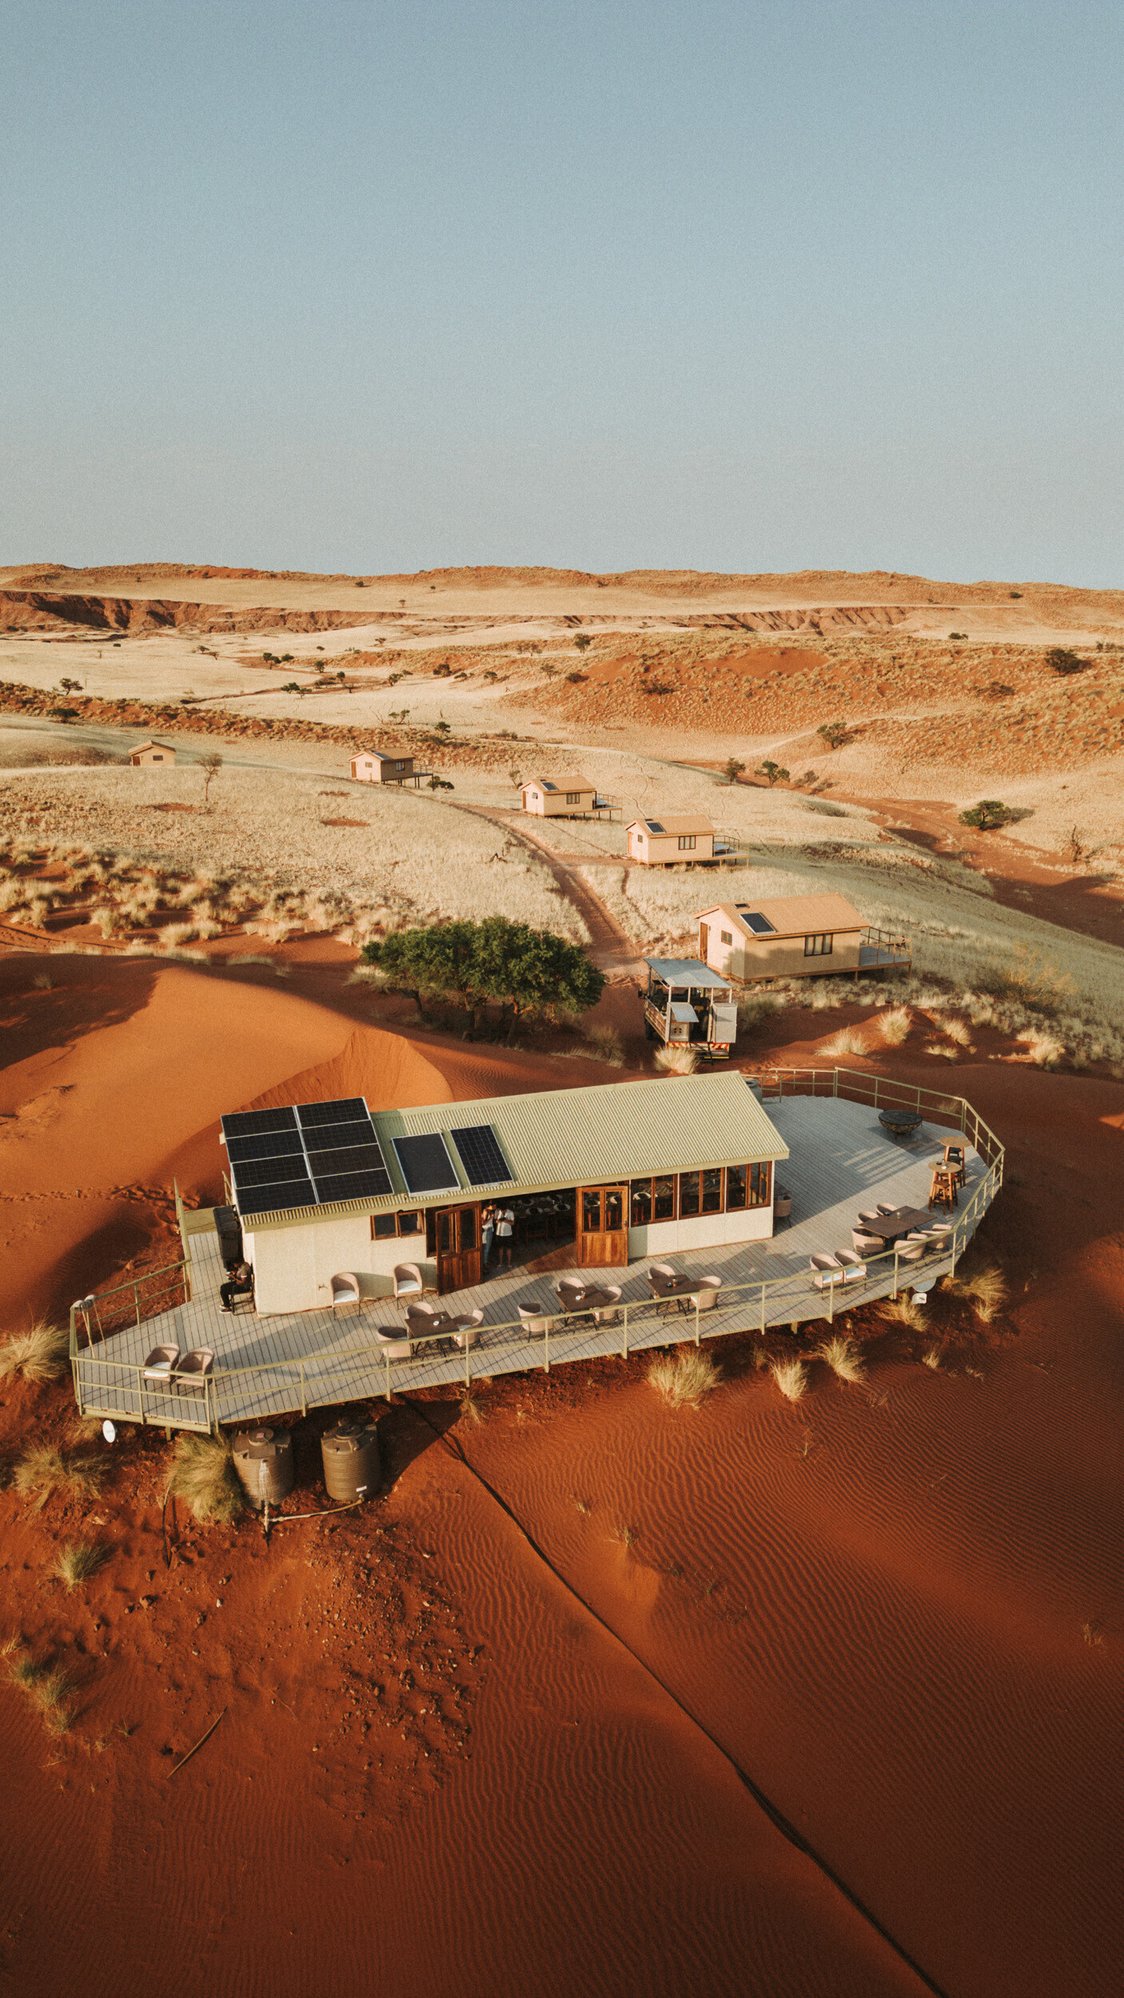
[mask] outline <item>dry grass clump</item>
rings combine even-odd
[[[897,1047],[903,1044],[908,1037],[912,1023],[912,1014],[907,1006],[897,1006],[888,1010],[879,1017],[876,1024],[882,1039],[889,1046]]]
[[[939,1348],[934,1345],[927,1346],[921,1356],[922,1364],[933,1371],[941,1370],[943,1357]]]
[[[945,1294],[961,1299],[968,1304],[979,1321],[985,1325],[991,1324],[1002,1311],[1007,1301],[1008,1288],[1006,1279],[998,1264],[990,1263],[966,1275],[961,1272],[946,1278],[942,1288]]]
[[[805,1362],[799,1358],[775,1359],[770,1366],[771,1375],[780,1392],[789,1402],[796,1403],[804,1397],[807,1387],[807,1374]]]
[[[15,1465],[12,1476],[13,1487],[23,1496],[33,1500],[35,1510],[42,1510],[52,1496],[61,1493],[74,1497],[92,1496],[102,1483],[103,1467],[98,1461],[81,1454],[66,1455],[56,1445],[42,1444],[29,1448]]]
[[[658,1047],[654,1057],[656,1066],[668,1073],[683,1075],[693,1074],[698,1066],[698,1056],[696,1050],[690,1047],[671,1047]]]
[[[952,1061],[956,1059],[956,1050],[943,1042],[931,1041],[925,1044],[924,1052],[929,1056]]]
[[[841,1028],[831,1037],[822,1044],[820,1051],[823,1055],[834,1056],[856,1055],[865,1052],[865,1041],[863,1035],[856,1027]]]
[[[43,1321],[38,1321],[25,1332],[10,1335],[0,1346],[0,1379],[17,1375],[30,1382],[40,1384],[59,1378],[64,1371],[68,1355],[69,1340],[67,1331]]]
[[[168,1495],[182,1499],[199,1522],[234,1523],[245,1510],[246,1500],[233,1466],[232,1446],[227,1438],[183,1433],[176,1441],[168,1487]]]
[[[609,1065],[620,1067],[624,1062],[624,1049],[620,1034],[613,1026],[598,1023],[588,1028],[584,1036],[585,1043],[593,1057]]]
[[[865,1379],[866,1369],[861,1353],[853,1340],[845,1336],[836,1334],[822,1343],[817,1350],[818,1354],[839,1378],[850,1383],[860,1383]]]
[[[1067,1051],[1065,1043],[1055,1034],[1045,1029],[1033,1028],[1020,1033],[1017,1038],[1026,1049],[1032,1063],[1046,1070],[1056,1069],[1065,1058]]]
[[[892,1325],[903,1326],[911,1330],[920,1330],[926,1322],[925,1311],[917,1302],[912,1293],[902,1292],[897,1297],[881,1300],[876,1307],[879,1315],[884,1321]]]
[[[22,1688],[38,1708],[49,1733],[60,1735],[68,1731],[74,1719],[73,1685],[70,1677],[63,1668],[35,1658],[26,1648],[10,1640],[3,1648],[7,1661],[7,1671],[13,1683]]]
[[[107,1550],[92,1543],[78,1542],[65,1545],[61,1548],[53,1566],[53,1572],[70,1592],[81,1586],[94,1575],[107,1559]]]
[[[965,1050],[970,1050],[972,1046],[971,1033],[967,1023],[954,1016],[942,1022],[942,1030],[949,1040],[959,1047]]]
[[[676,1353],[663,1353],[653,1359],[647,1370],[647,1380],[672,1407],[698,1406],[703,1396],[719,1385],[721,1376],[711,1356],[699,1347]]]

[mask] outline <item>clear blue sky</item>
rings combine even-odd
[[[0,561],[173,559],[374,572],[470,561],[777,570],[820,565],[1124,585],[1124,239],[1124,13],[1106,0],[868,0],[2,0],[4,285],[0,305]]]

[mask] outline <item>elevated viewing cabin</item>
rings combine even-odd
[[[132,766],[137,767],[164,764],[176,764],[177,752],[175,747],[159,741],[153,740],[140,744],[129,752],[129,761]]]
[[[875,1074],[831,1067],[634,1081],[372,1115],[361,1097],[240,1113],[224,1120],[232,1206],[190,1210],[177,1198],[181,1259],[74,1300],[68,1348],[81,1415],[199,1431],[424,1388],[467,1388],[476,1380],[606,1356],[807,1325],[815,1338],[836,1315],[909,1288],[920,1302],[956,1265],[1003,1182],[1004,1148],[968,1101]]]
[[[841,894],[828,893],[717,905],[698,915],[699,956],[709,967],[738,982],[780,978],[870,973],[910,967],[911,955],[908,939],[870,926],[860,912]]]
[[[445,1294],[482,1281],[482,1209],[487,1204],[510,1206],[521,1254],[565,1248],[577,1268],[625,1264],[648,1254],[771,1235],[773,1165],[788,1149],[740,1074],[718,1077],[660,1078],[371,1114],[362,1098],[226,1117],[222,1128],[245,1259],[253,1266],[258,1314],[315,1310],[330,1302],[334,1276],[353,1272],[362,1297],[391,1296],[397,1264],[418,1263],[427,1288]]]
[[[645,959],[648,975],[643,1001],[643,1013],[647,1038],[668,1047],[690,1048],[706,1059],[728,1058],[734,1046],[737,1028],[737,1009],[730,984],[699,960],[679,959]]]
[[[636,864],[654,866],[697,865],[736,865],[746,858],[744,845],[733,835],[717,831],[710,820],[702,817],[637,818],[626,828],[628,857]]]
[[[520,790],[520,805],[523,812],[551,818],[598,818],[613,819],[620,809],[616,802],[600,795],[596,787],[579,774],[572,773],[553,778],[538,777],[523,784]]]
[[[376,750],[366,750],[353,755],[350,761],[350,773],[353,781],[402,786],[412,784],[416,789],[430,773],[416,770],[414,760],[411,756],[394,755]]]

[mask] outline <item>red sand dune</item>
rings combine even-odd
[[[169,1997],[381,1989],[403,1998],[552,1991],[861,1998],[938,1989],[963,1998],[1102,1998],[1119,1983],[1119,1736],[1122,1684],[1119,1203],[1124,1087],[983,1064],[957,1076],[1010,1146],[1010,1183],[985,1227],[1016,1282],[1012,1323],[980,1350],[977,1376],[876,1357],[866,1390],[819,1377],[797,1411],[781,1402],[746,1350],[726,1350],[727,1382],[695,1412],[670,1412],[650,1391],[640,1361],[524,1378],[482,1392],[479,1426],[438,1395],[384,1416],[388,1492],[364,1513],[260,1533],[177,1525],[172,1567],[161,1556],[162,1437],[126,1438],[104,1498],[84,1511],[55,1498],[40,1516],[0,1490],[0,1552],[6,1619],[37,1652],[65,1645],[82,1684],[74,1735],[51,1745],[20,1693],[0,1678],[0,1875],[6,1884],[0,1982],[31,1998],[71,1989],[113,1998],[157,1975]],[[4,1017],[23,1055],[4,1081],[5,1309],[11,1322],[69,1266],[72,1286],[106,1273],[124,1208],[113,1183],[166,1192],[172,1173],[204,1190],[214,1173],[214,1117],[235,1103],[355,1089],[399,1103],[584,1076],[580,1068],[379,1031],[286,991],[139,963],[52,959],[53,991],[35,989],[31,959],[0,963]],[[45,1573],[55,1545],[82,1532],[113,1541],[113,1558],[85,1590],[67,1596]],[[0,1449],[60,1429],[64,1388],[6,1393]],[[224,1711],[215,1737],[174,1777],[172,1765]],[[301,1482],[318,1504],[307,1424]],[[30,1261],[15,1223],[33,1217]]]

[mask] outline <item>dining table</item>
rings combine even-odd
[[[931,1217],[929,1210],[903,1206],[887,1214],[881,1214],[876,1218],[864,1219],[861,1224],[863,1233],[881,1237],[889,1247],[899,1238],[913,1230],[930,1227]]]

